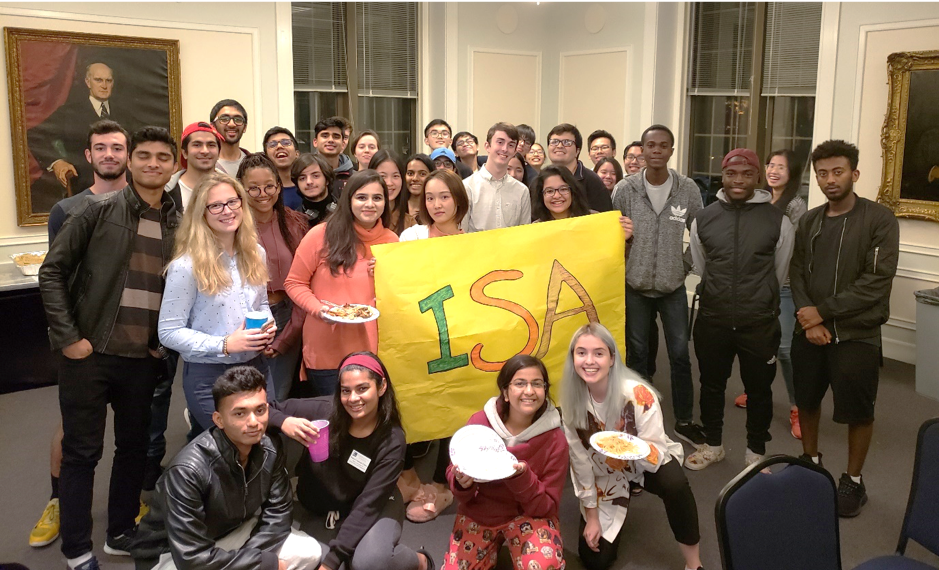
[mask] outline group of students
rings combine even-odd
[[[124,158],[133,180],[117,189],[125,173],[97,167],[91,197],[71,198],[39,275],[53,349],[62,351],[59,382],[63,429],[60,489],[63,551],[72,570],[97,569],[91,542],[91,486],[103,443],[106,406],[114,408],[116,445],[105,552],[125,555],[150,542],[171,553],[172,563],[181,568],[207,567],[207,560],[227,560],[214,541],[249,522],[226,504],[196,504],[212,484],[204,469],[223,477],[218,458],[241,465],[243,480],[233,487],[277,512],[247,528],[245,548],[269,552],[289,534],[289,491],[284,498],[277,449],[264,435],[268,419],[289,437],[308,445],[320,434],[311,420],[330,419],[330,461],[300,463],[297,496],[310,513],[325,515],[324,528],[338,532],[323,549],[303,548],[308,558],[290,553],[313,539],[298,534],[281,549],[280,568],[301,567],[314,557],[331,570],[350,560],[353,567],[433,568],[432,556],[399,545],[401,520],[430,521],[456,499],[460,508],[444,566],[460,570],[490,567],[502,542],[529,569],[563,568],[557,508],[568,460],[582,512],[579,554],[588,568],[608,568],[614,560],[630,494],[644,488],[661,497],[688,568],[699,568],[697,510],[681,465],[697,470],[722,459],[723,393],[734,356],[740,357],[748,401],[748,463],[763,455],[772,414],[770,385],[779,343],[780,288],[785,282],[793,244],[790,219],[800,204],[776,175],[772,193],[757,189],[762,166],[751,150],[737,149],[724,157],[724,191],[705,209],[694,184],[666,167],[675,141],[667,127],[654,125],[624,151],[627,178],[608,154],[616,149],[609,132],[587,138],[597,175],[577,159],[584,141],[574,125],[560,124],[547,137],[551,165],[545,166],[531,130],[499,122],[486,133],[485,162],[476,155],[477,138],[436,119],[424,131],[432,153],[403,159],[382,146],[375,131],[362,131],[353,140],[354,162],[343,154],[352,130],[343,118],[326,118],[315,126],[315,153],[303,154],[290,130],[275,126],[264,135],[264,153],[250,153],[239,146],[248,115],[236,101],[223,100],[213,108],[209,123],[195,123],[184,130],[180,153],[187,170],[175,174],[177,143],[164,128],[146,127],[130,136],[108,120],[94,124],[89,135],[88,161]],[[378,357],[378,323],[334,324],[324,315],[333,304],[375,304],[373,245],[445,236],[584,215],[618,208],[627,246],[627,363],[623,363],[608,330],[589,324],[573,337],[564,374],[564,426],[550,400],[548,374],[541,362],[523,355],[507,361],[498,379],[499,394],[469,421],[494,428],[520,460],[514,477],[498,483],[476,483],[449,464],[446,439],[440,443],[433,482],[424,484],[412,466],[424,445],[405,445],[391,381]],[[837,297],[851,276],[837,275],[833,302],[793,256],[793,313],[812,344],[824,348],[828,326],[842,345],[878,337],[885,300]],[[836,414],[869,438],[877,371],[861,396],[848,392],[832,355],[812,352],[814,379],[799,408],[813,419],[815,432],[804,440],[806,455],[817,460],[818,407],[829,381],[836,395]],[[694,424],[688,341],[684,279],[691,266],[681,260],[684,230],[691,230],[691,256],[703,278],[695,337],[701,376],[701,426]],[[147,452],[162,439],[177,356],[182,359],[190,443],[160,476],[162,453]],[[643,379],[653,377],[655,314],[661,314],[669,353],[676,435],[696,446],[689,457],[666,434],[657,394]],[[642,437],[654,451],[645,461],[619,462],[592,451],[588,437],[606,426]],[[880,233],[860,243],[872,246],[877,285],[887,293],[897,262],[889,226],[870,202],[855,199]],[[856,151],[827,143],[812,163],[838,158],[837,176],[856,176]],[[134,529],[146,510],[137,503],[146,477],[158,491],[142,537]],[[853,188],[836,182],[828,200],[855,212]],[[821,229],[794,241],[797,252],[816,255],[816,238],[832,226],[819,223]],[[272,557],[254,551],[243,567],[274,567]],[[234,406],[243,394],[261,392],[260,404]],[[247,328],[246,313],[261,313],[267,324]],[[867,269],[864,250],[851,267],[862,275]]]

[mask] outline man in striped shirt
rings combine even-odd
[[[162,269],[172,254],[174,232],[180,221],[176,203],[164,189],[175,167],[177,147],[166,128],[146,127],[136,132],[131,140],[128,166],[134,182],[120,191],[90,198],[77,205],[53,242],[38,275],[53,349],[61,352],[59,371],[59,391],[64,433],[60,488],[62,550],[72,570],[97,570],[99,566],[92,550],[91,506],[96,465],[102,454],[108,403],[114,411],[115,450],[108,503],[108,527],[104,550],[111,555],[126,555],[134,531],[149,440],[150,405],[162,363],[156,328],[163,289]]]

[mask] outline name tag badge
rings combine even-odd
[[[364,455],[354,450],[348,459],[348,463],[362,472],[365,473],[369,465],[370,465],[371,459]]]

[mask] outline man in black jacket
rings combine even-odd
[[[59,395],[64,431],[60,487],[62,550],[73,570],[94,570],[99,567],[93,553],[91,508],[96,465],[102,454],[108,403],[114,411],[115,450],[108,503],[108,526],[104,552],[125,556],[135,525],[147,453],[151,400],[163,365],[156,331],[164,283],[161,271],[172,256],[175,230],[180,221],[175,202],[163,189],[175,167],[176,143],[166,129],[147,126],[133,134],[128,163],[134,182],[120,191],[85,198],[74,209],[54,240],[38,275],[52,349],[60,352]]]
[[[889,299],[899,254],[899,228],[896,218],[888,208],[855,195],[853,188],[858,178],[858,148],[842,140],[829,140],[818,146],[811,156],[818,184],[829,201],[807,212],[799,224],[790,271],[791,286],[799,324],[794,335],[792,349],[795,394],[802,427],[804,458],[821,464],[818,442],[821,402],[830,385],[832,391],[835,422],[848,424],[848,466],[839,483],[838,512],[843,517],[856,516],[867,501],[866,489],[861,478],[861,471],[871,442],[881,349],[880,326],[889,319]]]
[[[215,426],[200,435],[178,453],[158,482],[150,512],[142,521],[132,551],[137,560],[160,557],[155,570],[191,570],[213,568],[232,570],[296,570],[317,568],[322,552],[320,544],[308,535],[291,531],[292,513],[292,493],[285,463],[285,455],[266,433],[269,417],[265,376],[252,367],[240,366],[228,370],[214,382],[213,395],[216,410],[212,417]]]
[[[726,383],[731,373],[735,357],[739,360],[741,377],[748,397],[746,465],[761,460],[764,454],[773,412],[771,385],[775,377],[777,353],[781,334],[778,320],[779,288],[785,281],[793,245],[792,226],[783,212],[771,204],[771,193],[757,189],[763,164],[750,149],[735,149],[725,156],[722,163],[723,188],[718,194],[718,201],[699,211],[691,228],[690,247],[696,270],[701,275],[699,312],[693,331],[693,339],[700,372],[700,412],[706,443],[685,459],[685,468],[699,470],[723,459],[722,433]]]

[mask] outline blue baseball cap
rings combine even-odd
[[[441,147],[433,151],[430,156],[431,160],[435,160],[439,157],[443,156],[447,158],[455,164],[456,162],[456,156],[450,149],[445,147]]]

